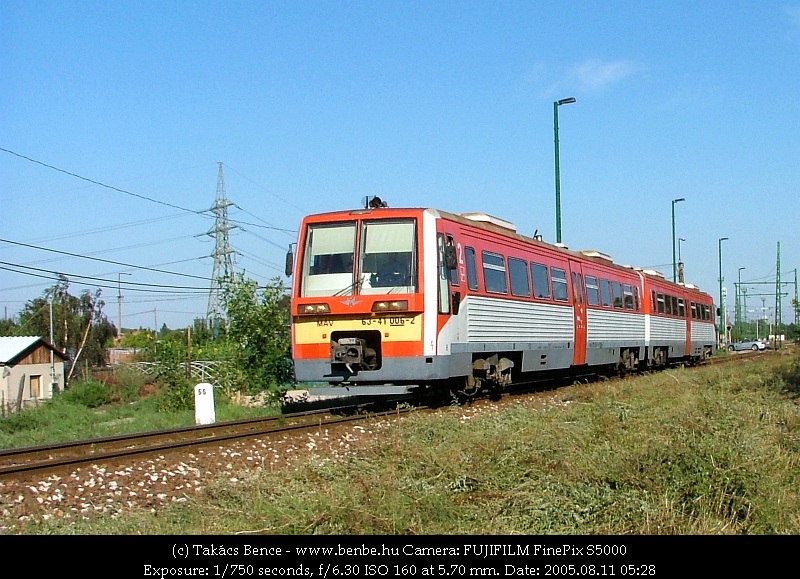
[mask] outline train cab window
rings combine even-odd
[[[508,258],[508,264],[509,274],[512,296],[530,297],[530,285],[527,262],[516,258]]]
[[[660,293],[656,293],[656,297],[657,303],[656,309],[658,313],[665,313],[665,302],[664,295]]]
[[[683,299],[679,298],[678,301],[678,315],[685,318],[686,316],[686,311],[685,304]]]
[[[622,284],[619,282],[612,282],[613,296],[613,304],[614,308],[623,309],[623,301]]]
[[[545,265],[535,263],[531,263],[531,273],[535,297],[541,299],[550,299],[550,284],[548,270]]]
[[[466,247],[465,251],[467,270],[467,281],[469,289],[474,291],[478,291],[478,282],[475,250],[471,247]]]
[[[553,287],[553,296],[556,301],[569,301],[568,295],[566,271],[563,269],[553,267],[551,270],[551,275]]]
[[[361,293],[365,294],[388,293],[410,293],[416,290],[415,227],[414,221],[392,221],[368,222],[364,224],[362,235],[361,288]]]
[[[354,258],[356,234],[356,223],[350,223],[330,225],[310,225],[306,235],[301,281],[301,296],[317,296],[349,295],[353,293]]]
[[[604,279],[600,279],[600,284],[602,303],[603,307],[612,307],[612,301],[611,282]]]
[[[596,306],[600,305],[600,296],[599,287],[597,284],[597,277],[587,275],[585,278],[587,294],[587,298],[588,304]]]
[[[623,291],[624,305],[625,309],[633,310],[634,308],[633,290],[631,285],[627,284],[623,284]]]
[[[484,283],[486,292],[507,294],[507,287],[505,261],[503,256],[485,251],[482,254]]]

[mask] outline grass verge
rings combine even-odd
[[[317,534],[800,534],[800,413],[797,402],[800,391],[800,360],[772,354],[745,366],[674,370],[623,380],[571,386],[554,392],[554,403],[543,407],[517,403],[463,421],[461,409],[452,408],[435,417],[420,413],[403,420],[396,428],[387,429],[358,455],[336,461],[311,455],[296,468],[273,472],[254,470],[243,474],[237,484],[217,480],[193,500],[155,513],[135,513],[118,520],[51,521],[26,527],[23,532],[43,533],[224,534],[238,533]]]

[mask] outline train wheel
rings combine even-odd
[[[460,404],[466,400],[473,398],[481,389],[482,380],[471,375],[464,378],[463,386],[460,390],[456,384],[451,389],[451,395],[452,399]]]

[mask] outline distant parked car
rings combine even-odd
[[[729,351],[744,351],[748,350],[757,351],[764,350],[766,347],[763,341],[759,340],[751,339],[753,340],[744,340],[736,342],[730,343],[728,347]]]

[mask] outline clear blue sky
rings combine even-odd
[[[800,263],[800,1],[129,1],[130,2],[0,0],[0,306],[9,318],[53,284],[53,271],[68,274],[72,292],[102,287],[106,314],[117,324],[117,282],[122,281],[124,327],[184,327],[206,312],[214,243],[207,235],[222,161],[233,230],[230,233],[236,268],[262,283],[282,274],[285,252],[304,214],[358,206],[365,195],[379,195],[392,206],[434,206],[452,212],[486,212],[514,222],[520,232],[555,241],[553,101],[574,96],[578,102],[559,108],[563,240],[571,249],[599,249],[619,262],[672,273],[671,200],[685,197],[674,207],[687,279],[718,298],[718,238],[729,237],[722,244],[724,280],[732,313],[734,282],[773,282],[750,287],[749,294],[765,293],[765,305],[773,309],[778,242],[783,280],[792,280]],[[784,320],[792,321],[789,297],[783,301]],[[748,309],[762,306],[761,296],[748,299]],[[85,260],[42,248],[95,258]]]

